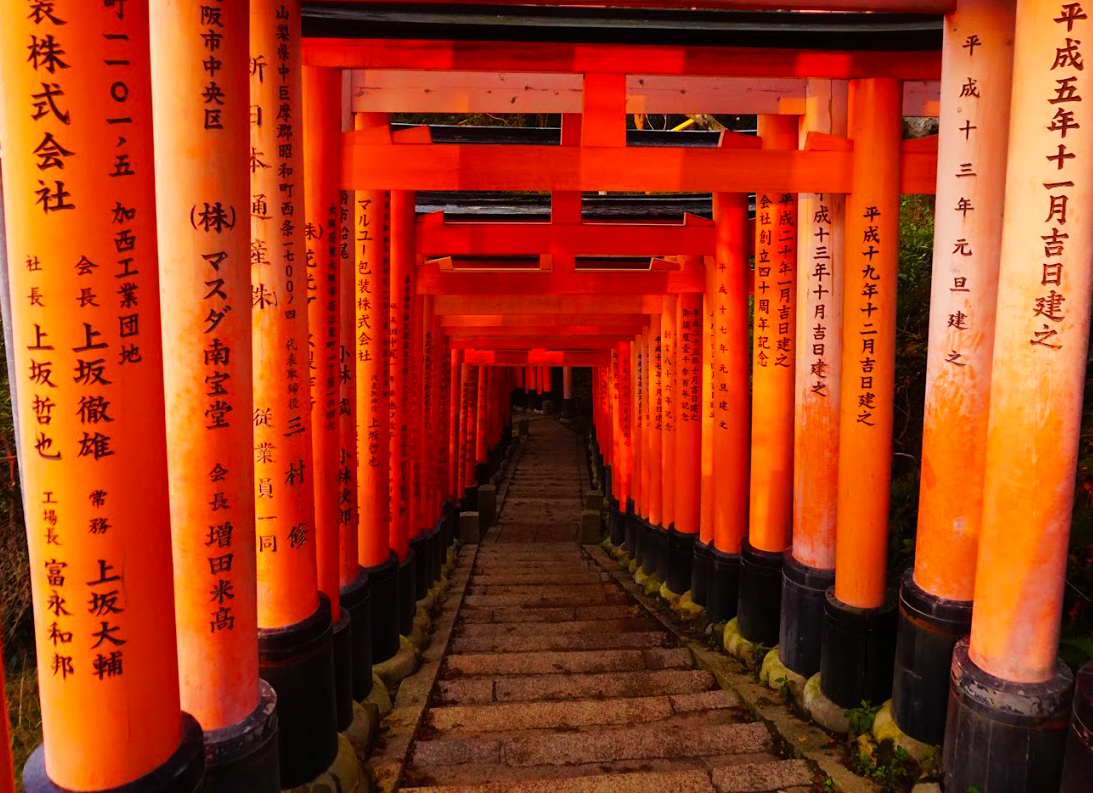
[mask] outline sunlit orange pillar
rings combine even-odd
[[[259,652],[260,672],[277,690],[282,787],[295,786],[315,778],[331,764],[337,752],[331,613],[328,596],[317,591],[317,544],[314,504],[310,409],[306,242],[304,234],[304,173],[299,2],[253,0],[250,14],[251,70],[251,134],[249,164],[251,175],[251,291],[254,397],[255,511],[257,540]]]
[[[701,424],[699,404],[702,372],[702,293],[682,293],[676,300],[676,308],[673,377],[674,418],[676,427],[674,437],[676,450],[673,467],[675,483],[674,504],[674,528],[668,576],[665,581],[670,591],[681,595],[692,587],[695,545],[699,530],[700,504],[699,500]]]
[[[390,452],[391,447],[389,294],[390,290],[390,195],[384,191],[356,191],[354,195],[355,211],[355,235],[354,342],[357,389],[357,410],[358,506],[359,510],[358,541],[359,562],[369,575],[372,654],[375,664],[395,656],[399,648],[398,568],[399,558],[393,546],[391,513]],[[358,116],[354,122],[359,125],[364,121]]]
[[[632,457],[630,444],[631,430],[631,360],[630,341],[616,343],[612,349],[613,363],[617,360],[615,408],[617,418],[614,423],[615,457],[612,474],[611,513],[609,519],[610,540],[618,548],[625,542],[629,509],[628,505],[631,501]]]
[[[339,405],[339,275],[338,236],[340,209],[336,178],[340,167],[340,123],[341,77],[337,71],[315,67],[303,67],[303,150],[306,178],[303,185],[303,225],[307,280],[308,348],[307,352],[310,387],[312,474],[309,481],[314,497],[318,587],[329,601],[334,622],[335,686],[339,730],[345,730],[352,721],[352,650],[350,616],[340,603],[340,547],[338,470],[340,462]]]
[[[824,605],[828,589],[834,582],[838,471],[838,441],[842,322],[844,196],[836,194],[798,194],[798,273],[796,346],[795,419],[793,430],[793,522],[791,553],[785,556],[782,574],[781,622],[778,643],[780,661],[793,671],[808,678],[819,670]],[[814,79],[807,83],[805,112],[801,123],[801,142],[811,132],[846,136],[846,82]]]
[[[915,565],[901,580],[892,712],[897,724],[914,738],[933,744],[942,743],[949,691],[949,675],[954,644],[970,631],[975,565],[983,504],[983,479],[1002,222],[1013,46],[1014,4],[995,0],[961,1],[945,25],[930,324]],[[965,213],[953,209],[964,198],[976,209]],[[977,93],[960,96],[968,79],[973,80]],[[965,46],[973,33],[980,43],[970,48]]]
[[[658,578],[664,583],[668,579],[673,553],[678,556],[682,553],[682,543],[678,533],[674,534],[676,477],[675,404],[674,358],[675,354],[675,328],[678,297],[674,294],[664,294],[662,300],[662,309],[660,315],[660,354],[659,387],[661,427],[660,449],[662,477],[660,481],[661,495],[661,524],[664,530],[661,551],[658,560]]]
[[[703,260],[705,271],[705,288],[701,300],[702,349],[699,403],[701,421],[699,495],[699,535],[695,542],[692,566],[691,596],[696,605],[707,606],[712,560],[711,550],[714,540],[714,518],[715,486],[713,469],[715,420],[716,413],[714,368],[716,335],[715,329],[716,284],[715,280],[716,256],[705,256]]]
[[[706,606],[711,619],[715,621],[727,620],[736,615],[742,540],[748,524],[750,399],[748,362],[747,217],[747,199],[745,195],[715,193],[713,199],[715,227],[715,254],[712,270],[708,275],[705,305],[711,315],[713,375],[713,461],[714,502],[713,509],[713,546],[709,548],[711,560]]]
[[[416,269],[415,234],[415,193],[407,191],[391,191],[390,226],[391,230],[389,306],[390,350],[389,354],[391,429],[390,470],[391,487],[390,494],[391,546],[399,557],[399,612],[400,634],[407,636],[412,632],[415,608],[414,553],[410,545],[412,504],[411,493],[411,433],[412,411],[408,408],[411,392],[413,288]]]
[[[280,790],[274,690],[258,678],[255,536],[249,529],[254,517],[254,467],[252,433],[252,392],[249,255],[250,250],[248,153],[249,53],[247,5],[222,9],[222,36],[212,65],[201,15],[174,6],[150,5],[153,117],[155,131],[156,211],[164,352],[164,381],[181,707],[195,716],[204,729],[207,755],[206,786],[217,791],[244,787],[270,792]],[[179,92],[178,75],[192,75],[223,92],[224,106],[207,104],[199,91]],[[142,294],[128,281],[119,292],[121,306],[134,310],[160,297]],[[210,542],[212,527],[228,527],[224,542]],[[214,482],[209,473],[220,468],[228,473]]]
[[[147,4],[131,3],[123,19],[92,4],[63,4],[39,12],[22,2],[3,2],[0,30],[0,70],[4,86],[0,133],[4,148],[4,193],[14,346],[18,422],[44,745],[29,758],[23,776],[27,791],[72,790],[97,791],[133,783],[136,791],[164,790],[164,786],[140,778],[152,773],[179,774],[178,790],[197,790],[204,764],[200,726],[180,708],[174,608],[157,265]]]
[[[740,586],[737,615],[740,633],[747,640],[770,646],[778,643],[781,610],[782,554],[789,542],[792,519],[793,449],[797,256],[797,208],[795,195],[759,192],[756,196],[754,294],[752,361],[751,467],[748,534],[741,547]],[[759,115],[758,130],[764,150],[795,150],[797,146],[798,116]]]
[[[901,84],[894,79],[851,80],[848,98],[848,130],[854,146],[852,192],[846,197],[844,250],[846,279],[844,285],[835,586],[826,601],[821,656],[821,691],[841,707],[854,707],[862,701],[881,702],[890,695],[895,622],[894,602],[885,593],[893,410],[901,120]]]
[[[647,336],[647,385],[648,391],[646,406],[648,468],[649,476],[648,505],[648,516],[650,548],[648,573],[657,574],[661,569],[661,559],[667,550],[667,534],[663,523],[663,456],[663,357],[662,318],[660,313],[651,314]]]
[[[982,519],[976,567],[970,642],[960,641],[954,650],[944,760],[946,789],[1056,790],[1073,675],[1057,656],[1088,352],[1093,234],[1086,213],[1093,200],[1093,111],[1088,100],[1093,84],[1083,59],[1093,28],[1082,6],[1021,1],[1016,4],[1009,134],[990,394],[984,461]],[[1062,790],[1068,793],[1089,787],[1089,738],[1079,732],[1068,748],[1068,767]],[[1088,724],[1090,695],[1087,669],[1074,699],[1074,715]],[[974,163],[979,174],[996,163]],[[966,288],[979,290],[972,272]],[[987,134],[986,123],[971,135]]]

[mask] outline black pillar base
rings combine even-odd
[[[333,634],[329,599],[318,592],[318,606],[311,616],[295,624],[278,628],[258,628],[259,673],[276,691],[279,739],[280,775],[282,788],[291,788],[308,782],[327,770],[336,756],[338,747],[337,712],[335,697]]]
[[[710,582],[712,563],[712,557],[710,552],[711,544],[703,543],[700,538],[694,541],[691,574],[691,595],[693,603],[706,607]]]
[[[741,636],[750,642],[773,647],[779,640],[781,607],[783,552],[770,552],[757,549],[746,539],[742,542],[737,613],[738,627]]]
[[[603,474],[601,479],[603,495],[607,498],[611,498],[612,494],[612,486],[613,482],[611,466],[603,466]]]
[[[348,611],[344,607],[339,609],[339,620],[333,627],[333,649],[337,730],[341,732],[348,728],[352,722],[353,714],[353,676],[352,635],[354,631]]]
[[[514,408],[522,408],[525,403],[525,392],[523,388],[513,388],[510,392],[510,406]]]
[[[645,559],[649,552],[649,542],[647,536],[648,527],[646,520],[639,515],[635,513],[632,520],[633,547],[630,555],[637,563],[639,569],[644,569],[644,565]]]
[[[431,562],[431,584],[434,584],[440,580],[442,573],[442,569],[446,555],[446,549],[443,524],[444,518],[440,518],[429,533],[430,537],[429,541]]]
[[[680,532],[673,527],[669,531],[667,537],[667,550],[668,564],[667,575],[664,580],[668,590],[677,595],[683,595],[690,587],[692,576],[694,551],[697,535]]]
[[[740,555],[721,552],[711,542],[708,547],[711,558],[711,566],[706,605],[707,613],[711,623],[726,622],[737,616],[740,573]]]
[[[972,606],[971,601],[953,601],[937,597],[925,591],[914,582],[912,571],[908,570],[904,576],[900,590],[892,703],[893,719],[903,732],[920,741],[930,744],[940,744],[944,737],[949,695],[949,680],[953,650],[958,640],[970,633]]]
[[[478,484],[464,488],[464,494],[461,500],[461,511],[468,512],[478,512]]]
[[[625,512],[620,516],[620,520],[622,528],[622,541],[627,554],[630,558],[634,558],[635,505],[633,499],[628,498],[625,507]]]
[[[447,555],[447,550],[453,546],[457,535],[457,531],[460,507],[459,501],[453,498],[445,502],[444,513],[444,517],[442,522],[444,541],[444,548],[442,556],[445,560]]]
[[[399,633],[404,636],[409,636],[413,629],[414,618],[416,609],[416,586],[415,581],[416,563],[414,551],[412,547],[408,550],[406,558],[398,565],[398,584],[399,596],[398,600],[399,612]]]
[[[978,668],[968,656],[968,639],[961,639],[954,648],[951,670],[951,688],[943,753],[944,788],[948,791],[966,791],[975,787],[987,793],[1034,793],[1060,790],[1069,711],[1074,678],[1066,665],[1059,660],[1055,677],[1044,683],[1018,683],[1002,680]],[[1090,780],[1086,778],[1079,789],[1088,790]]]
[[[475,481],[477,485],[488,484],[491,476],[489,468],[489,463],[484,461],[476,462],[474,471]]]
[[[204,735],[206,769],[202,793],[233,793],[244,790],[260,793],[278,793],[280,786],[277,733],[276,694],[266,681],[259,679],[259,703],[253,712],[239,722],[221,729],[206,731]]]
[[[618,547],[624,543],[625,537],[625,514],[620,509],[620,503],[618,499],[613,496],[608,500],[608,526],[609,538],[612,545]]]
[[[349,613],[351,621],[352,667],[352,698],[356,701],[362,701],[370,694],[373,685],[372,664],[372,637],[370,583],[368,573],[362,568],[358,567],[358,574],[354,580],[340,590],[340,605]]]
[[[531,410],[538,411],[542,411],[543,396],[540,392],[529,392],[528,406]]]
[[[642,547],[647,548],[641,570],[647,575],[655,575],[659,569],[662,543],[662,531],[658,526],[654,525],[649,521],[645,519],[645,535]]]
[[[561,408],[561,414],[563,418],[571,419],[575,417],[576,413],[574,400],[571,398],[563,398]]]
[[[1093,661],[1083,666],[1076,675],[1072,715],[1067,737],[1067,742],[1060,793],[1081,793],[1088,790],[1093,776]]]
[[[370,597],[371,646],[373,663],[380,663],[394,656],[400,650],[399,630],[400,626],[399,589],[399,564],[396,552],[390,551],[388,560],[383,564],[365,568],[369,578]]]
[[[781,616],[778,643],[780,660],[788,669],[807,678],[812,676],[820,670],[823,617],[827,590],[834,585],[834,570],[816,568],[805,565],[796,560],[790,552],[783,559],[781,599]]]
[[[179,747],[163,764],[146,775],[124,785],[106,790],[100,793],[194,793],[202,789],[205,766],[202,730],[195,719],[184,711],[181,715],[182,723],[182,737]],[[44,746],[39,745],[28,758],[23,770],[23,783],[27,793],[78,793],[69,789],[58,786],[48,778],[45,768]]]
[[[412,598],[415,603],[427,595],[431,584],[431,576],[427,532],[422,532],[408,542],[414,558],[414,565]]]
[[[863,700],[878,705],[891,696],[895,648],[896,610],[894,597],[879,608],[863,609],[850,606],[837,600],[831,587],[825,597],[821,656],[820,681],[822,693],[837,705],[848,709],[858,707]]]
[[[662,583],[666,582],[668,576],[670,572],[671,562],[671,526],[658,526],[657,531],[658,535],[656,576]]]

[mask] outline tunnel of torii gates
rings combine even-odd
[[[372,665],[396,654],[457,533],[512,437],[511,407],[591,366],[595,433],[608,489],[610,539],[653,575],[753,641],[778,647],[781,661],[842,708],[888,699],[904,732],[943,747],[947,790],[1051,791],[1066,772],[1084,788],[1090,776],[1090,683],[1056,659],[1089,327],[1093,181],[1093,71],[1084,68],[1093,34],[1092,6],[1061,0],[823,1],[797,8],[921,12],[763,17],[707,40],[675,29],[659,43],[625,42],[608,25],[566,42],[404,36],[381,26],[368,3],[67,1],[3,0],[0,51],[6,250],[4,320],[28,534],[44,741],[22,772],[28,791],[271,791],[312,780],[332,762],[355,701],[369,696]],[[918,536],[914,568],[898,582],[886,580],[900,194],[937,194]],[[390,112],[561,113],[561,132],[550,141],[437,142],[430,127],[392,127]],[[533,191],[549,194],[549,218],[493,220],[417,213],[416,192]],[[712,194],[712,218],[585,220],[581,193],[645,192],[643,207],[682,192]],[[755,113],[758,132],[646,139],[625,127],[629,113]],[[902,116],[939,116],[938,136],[901,141]],[[779,4],[707,0],[704,21]]]

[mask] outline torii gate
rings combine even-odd
[[[946,739],[945,780],[951,789],[1047,789],[1057,782],[1073,678],[1055,658],[1090,306],[1088,202],[1090,117],[1080,47],[1091,21],[1078,2],[975,0],[807,0],[794,9],[947,13],[943,50],[743,46],[371,38],[366,25],[322,11],[301,20],[300,0],[267,0],[182,8],[141,1],[28,5],[5,0],[0,52],[6,95],[2,111],[13,385],[27,511],[45,742],[23,771],[27,790],[274,790],[311,781],[332,764],[357,702],[370,695],[372,663],[396,655],[452,541],[452,527],[504,438],[514,367],[595,366],[597,437],[610,469],[613,539],[673,595],[685,594],[753,642],[775,643],[788,670],[820,677],[821,692],[844,708],[893,695],[897,725],[922,740]],[[937,192],[939,207],[919,550],[896,611],[885,582],[899,195]],[[563,113],[558,145],[434,143],[427,127],[392,132],[384,114],[401,111],[468,112],[509,100],[514,82],[531,97],[519,110]],[[535,190],[552,194],[551,223],[486,224],[415,217],[414,190]],[[715,217],[681,223],[595,224],[581,218],[581,191],[711,192]],[[627,146],[628,112],[676,112],[757,113],[758,135],[725,134],[718,147]],[[901,142],[902,114],[941,116],[940,137]],[[772,0],[688,0],[687,6],[781,8]],[[756,222],[749,226],[746,195],[755,193]]]

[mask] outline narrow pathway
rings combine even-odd
[[[533,421],[503,505],[499,523],[478,551],[451,643],[422,726],[413,745],[401,788],[425,791],[595,791],[631,793],[650,791],[788,791],[807,792],[814,778],[804,762],[778,759],[768,730],[761,723],[750,723],[734,694],[719,689],[710,673],[696,668],[691,655],[585,555],[575,539],[587,481],[582,452],[583,439],[554,420]]]

